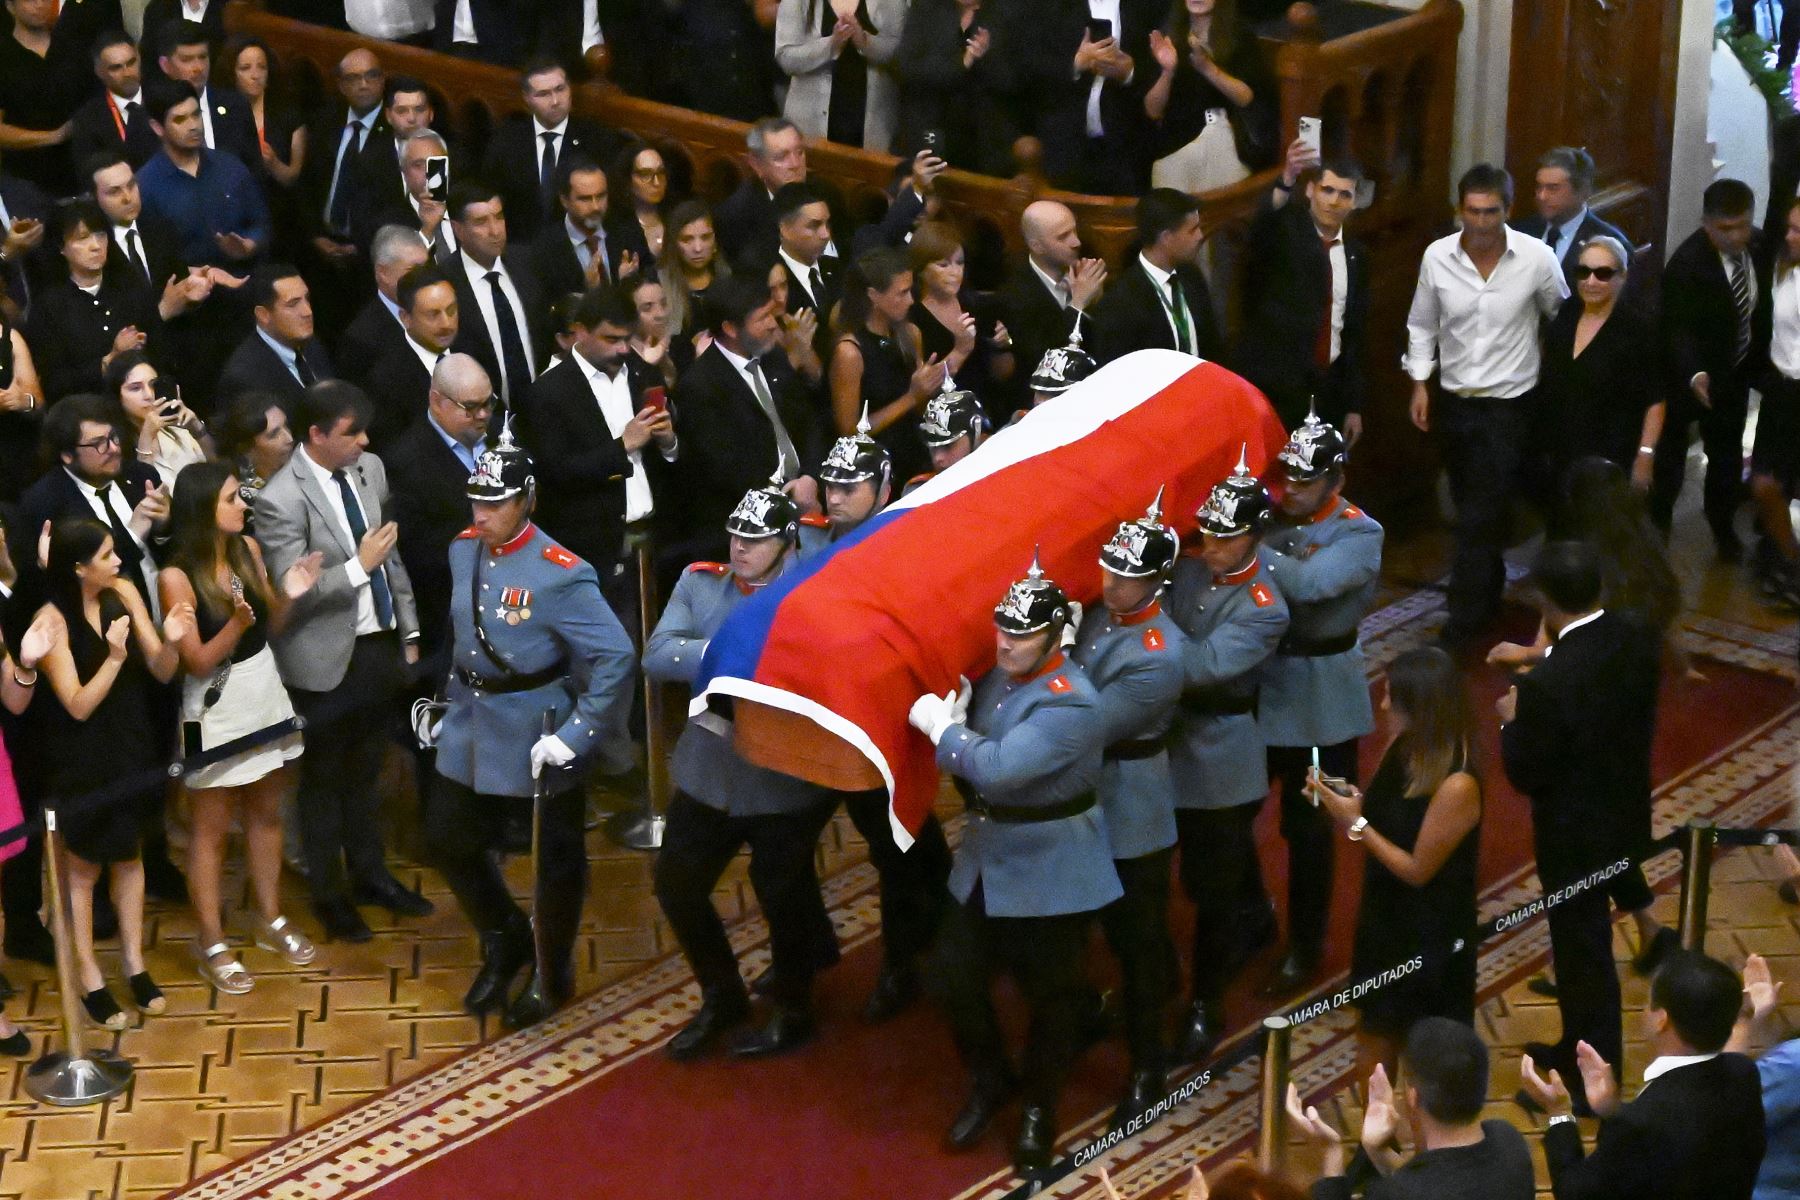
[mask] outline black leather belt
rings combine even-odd
[[[1044,821],[1059,821],[1066,817],[1078,816],[1099,803],[1099,798],[1092,791],[1050,804],[991,804],[960,775],[952,775],[951,779],[970,812],[1002,825],[1034,825]]]
[[[1183,693],[1180,699],[1181,708],[1191,715],[1203,717],[1250,714],[1256,711],[1256,694],[1241,695],[1210,688],[1200,688]]]
[[[1111,761],[1131,761],[1151,758],[1165,750],[1162,738],[1141,738],[1120,741],[1107,746],[1102,754],[1105,759]]]
[[[1354,648],[1358,641],[1358,632],[1353,629],[1342,634],[1312,638],[1290,634],[1284,637],[1277,649],[1277,654],[1294,657],[1324,657],[1346,652]]]
[[[559,663],[539,671],[496,677],[485,677],[461,666],[455,668],[456,677],[469,688],[490,694],[508,694],[530,691],[560,680],[565,674],[564,665]]]

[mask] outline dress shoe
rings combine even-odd
[[[1542,975],[1532,978],[1527,984],[1527,989],[1534,994],[1548,998],[1554,999],[1559,996],[1559,989],[1555,979],[1547,975]]]
[[[771,1018],[762,1028],[745,1031],[731,1039],[729,1050],[732,1055],[739,1058],[756,1058],[777,1055],[798,1047],[811,1040],[817,1030],[814,1019],[809,1009],[795,1006],[781,1006],[776,1008]]]
[[[4,943],[5,958],[35,962],[52,968],[55,964],[55,947],[54,940],[49,932],[35,915],[31,915],[29,921],[8,921]]]
[[[315,900],[312,905],[313,911],[322,924],[325,935],[330,940],[352,943],[366,943],[372,939],[373,932],[347,898],[338,897],[326,900]]]
[[[1049,1111],[1042,1106],[1028,1105],[1023,1110],[1018,1136],[1014,1146],[1013,1159],[1016,1170],[1022,1173],[1044,1171],[1050,1166],[1055,1140],[1055,1132]]]
[[[532,958],[532,948],[529,935],[519,936],[516,932],[502,931],[481,934],[482,965],[465,996],[463,1007],[472,1014],[479,1016],[498,1009],[504,1005],[514,977]]]
[[[968,1098],[951,1125],[947,1138],[947,1144],[951,1149],[959,1151],[967,1150],[979,1143],[993,1119],[1011,1096],[1014,1086],[1011,1079],[976,1080]]]
[[[710,1049],[726,1031],[749,1017],[749,1002],[742,992],[734,993],[707,993],[695,1017],[666,1044],[665,1051],[669,1057],[678,1061],[688,1061],[699,1057]]]
[[[1800,883],[1795,879],[1789,879],[1782,882],[1777,889],[1778,896],[1785,902],[1791,905],[1800,904]],[[12,956],[9,941],[8,956]]]
[[[1318,954],[1290,949],[1276,970],[1268,979],[1261,990],[1262,996],[1274,996],[1287,995],[1299,990],[1313,977],[1318,965]]]
[[[1109,1123],[1109,1130],[1116,1131],[1124,1128],[1134,1119],[1160,1101],[1166,1093],[1166,1078],[1163,1070],[1151,1068],[1134,1069],[1129,1078],[1127,1088],[1120,1102],[1114,1111]]]
[[[1211,1011],[1206,1002],[1194,1001],[1190,1008],[1175,1046],[1176,1060],[1182,1063],[1197,1062],[1209,1055],[1220,1039],[1220,1031],[1216,1005]]]
[[[1653,973],[1669,953],[1681,949],[1680,938],[1676,931],[1667,927],[1661,927],[1652,937],[1648,944],[1632,963],[1633,968],[1639,975],[1649,975]]]
[[[878,1024],[888,1021],[909,1007],[921,993],[920,981],[915,967],[885,962],[862,1011],[862,1018],[865,1023]]]
[[[435,912],[435,905],[416,891],[408,888],[390,876],[384,880],[356,887],[354,894],[355,902],[360,905],[378,906],[386,909],[396,917],[425,917]]]
[[[567,1003],[573,993],[572,980],[541,977],[534,968],[528,976],[524,987],[507,1008],[504,1019],[508,1028],[518,1030],[543,1021]]]
[[[765,997],[771,995],[777,986],[778,980],[774,966],[772,964],[758,973],[749,983],[748,990],[752,995]]]
[[[146,895],[153,899],[175,905],[186,905],[189,901],[189,893],[186,881],[177,867],[166,857],[146,857],[143,862]]]

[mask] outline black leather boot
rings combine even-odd
[[[514,978],[532,957],[532,948],[528,931],[523,937],[515,930],[483,932],[480,937],[482,957],[482,965],[465,996],[464,1008],[474,1015],[481,1016],[504,1006]]]
[[[736,992],[710,991],[703,993],[703,1002],[695,1017],[666,1044],[665,1052],[676,1061],[689,1061],[707,1052],[727,1030],[745,1020],[750,1012],[748,998],[740,990]]]

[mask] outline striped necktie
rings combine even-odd
[[[1753,305],[1747,255],[1740,253],[1731,263],[1731,288],[1734,307],[1738,316],[1733,365],[1743,361],[1747,356],[1751,342]]]

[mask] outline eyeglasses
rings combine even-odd
[[[667,168],[634,168],[632,173],[635,178],[647,180],[667,177]]]
[[[467,414],[472,416],[485,412],[490,412],[498,405],[498,396],[491,395],[486,398],[474,401],[462,401],[446,397],[453,404]]]
[[[1601,282],[1610,282],[1619,272],[1618,268],[1609,266],[1595,267],[1579,263],[1574,270],[1574,275],[1577,280],[1584,280],[1591,277]]]
[[[115,432],[107,435],[86,441],[76,443],[77,448],[100,452],[108,448],[117,447],[121,444],[121,436]]]

